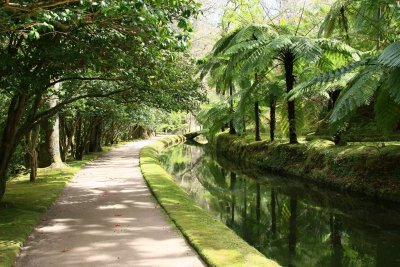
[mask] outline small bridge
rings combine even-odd
[[[193,132],[185,134],[184,135],[187,140],[193,140],[197,137],[203,133],[200,131],[196,131],[198,132]]]

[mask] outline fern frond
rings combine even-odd
[[[248,58],[244,60],[242,68],[240,74],[240,79],[247,79],[250,73],[256,69],[259,70],[263,70],[261,66],[260,67],[260,63],[264,63],[262,65],[265,66],[274,60],[271,57],[271,48],[267,45],[268,46],[263,46],[256,49],[250,53]]]
[[[394,101],[391,95],[389,86],[384,86],[380,91],[376,101],[375,108],[375,117],[377,124],[378,128],[383,131],[384,134],[388,134],[393,132],[399,124],[400,120],[400,104]]]
[[[299,37],[295,36],[293,42],[295,47],[293,48],[295,53],[296,57],[300,57],[305,59],[306,61],[310,62],[314,62],[318,60],[322,55],[322,50],[320,46],[316,45],[316,44],[312,39],[305,37]]]
[[[312,92],[321,91],[321,86],[337,81],[343,78],[350,73],[361,67],[365,66],[373,62],[376,58],[369,58],[364,60],[351,63],[344,66],[338,69],[334,70],[321,74],[315,76],[308,81],[297,85],[295,89],[289,94],[289,98],[292,99],[312,93]]]
[[[349,1],[338,0],[333,4],[332,5],[319,30],[318,36],[320,37],[322,36],[327,37],[331,36],[336,26],[339,26],[341,31],[345,32],[347,39],[348,37],[349,27],[348,23],[348,19],[346,16],[345,12],[347,7],[352,1],[347,0]]]
[[[331,115],[330,120],[332,122],[336,122],[342,119],[348,115],[353,111],[358,108],[364,105],[368,105],[371,101],[375,93],[381,85],[381,78],[384,71],[378,66],[373,65],[368,67],[360,74],[354,79],[353,83],[339,98]]]
[[[400,67],[399,67],[392,69],[388,76],[387,83],[388,81],[388,86],[390,89],[390,95],[393,99],[395,102],[400,104]]]
[[[229,45],[231,41],[236,35],[240,30],[241,29],[236,29],[236,30],[221,38],[216,42],[212,50],[212,53],[214,56],[219,54],[223,52]]]
[[[245,41],[234,45],[230,47],[226,50],[224,54],[228,56],[230,56],[234,54],[237,54],[241,52],[253,50],[254,49],[265,44],[267,42],[264,40],[248,40],[250,41]]]
[[[360,52],[352,47],[338,40],[333,39],[321,38],[315,40],[316,44],[323,50],[327,52],[344,55],[355,60],[359,61],[360,59]]]
[[[385,49],[381,55],[378,60],[378,62],[386,66],[393,67],[400,67],[400,42],[394,42]]]
[[[204,130],[208,135],[213,136],[220,131],[221,128],[232,119],[232,112],[229,107],[226,103],[220,103],[210,108],[202,110],[198,115],[197,118],[204,128]]]
[[[227,47],[231,47],[237,44],[245,41],[256,40],[265,39],[265,35],[266,37],[272,29],[267,25],[259,25],[249,24],[245,26],[239,29],[239,30],[231,40]]]

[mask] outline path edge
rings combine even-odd
[[[157,201],[188,242],[197,252],[205,263],[209,266],[221,267],[226,266],[254,266],[277,267],[281,265],[267,258],[257,250],[242,239],[232,230],[221,222],[215,219],[206,211],[199,207],[191,197],[176,183],[171,175],[160,165],[159,156],[162,151],[170,146],[182,143],[186,140],[184,136],[172,136],[158,141],[142,148],[139,155],[141,171],[148,186]]]
[[[90,163],[98,159],[113,150],[122,146],[126,144],[126,142],[122,142],[117,144],[105,147],[103,147],[104,150],[100,152],[94,152],[83,156],[85,157],[90,156],[90,159],[82,159],[83,164],[79,166],[76,170],[70,171],[62,187],[62,188],[57,189],[56,195],[53,201],[46,206],[35,219],[35,220],[26,225],[27,229],[24,231],[23,236],[16,236],[16,240],[10,240],[9,243],[15,244],[15,247],[6,252],[4,256],[5,262],[0,261],[0,267],[6,267],[15,266],[17,260],[20,256],[22,251],[20,250],[24,247],[25,243],[35,230],[38,225],[42,219],[51,207],[56,203],[63,193],[66,187],[78,173]],[[65,170],[71,169],[69,165],[57,170],[61,172]],[[42,168],[39,170],[44,170],[47,168]],[[0,249],[0,254],[2,252]],[[0,260],[2,259],[0,256]]]

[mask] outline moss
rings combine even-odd
[[[157,200],[174,223],[207,264],[211,266],[280,266],[273,261],[266,258],[254,248],[249,245],[226,226],[222,223],[216,220],[204,210],[200,208],[188,194],[180,188],[170,175],[160,166],[158,158],[160,151],[169,146],[183,141],[184,137],[171,137],[160,141],[150,146],[145,147],[140,154],[140,164],[144,177]]]
[[[335,146],[333,142],[326,140],[318,140],[294,145],[277,143],[257,142],[249,143],[244,138],[220,133],[215,139],[214,145],[218,155],[264,169],[281,174],[298,177],[339,189],[366,195],[379,199],[400,202],[400,169],[397,162],[400,158],[400,147],[396,144],[386,145],[380,147],[376,144],[353,144],[345,146]]]
[[[53,204],[60,194],[64,187],[79,170],[87,163],[103,154],[101,153],[93,153],[85,156],[83,161],[72,161],[68,162],[68,167],[61,169],[38,169],[38,175],[36,183],[30,183],[28,175],[19,176],[13,179],[8,183],[6,193],[3,201],[0,206],[0,267],[5,267],[12,266],[25,240],[39,221],[45,211]],[[111,150],[111,147],[104,147],[103,152]]]

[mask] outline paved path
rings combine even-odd
[[[164,215],[157,205],[145,183],[140,171],[138,158],[140,149],[154,140],[148,140],[128,144],[105,154],[100,158],[89,164],[77,174],[69,185],[67,185],[61,197],[56,203],[46,214],[26,243],[15,266],[27,267],[32,266],[44,267],[77,266],[132,266],[139,267],[143,266],[156,267],[166,266],[170,267],[183,266],[205,266],[199,258],[179,235],[174,231],[166,220]]]

